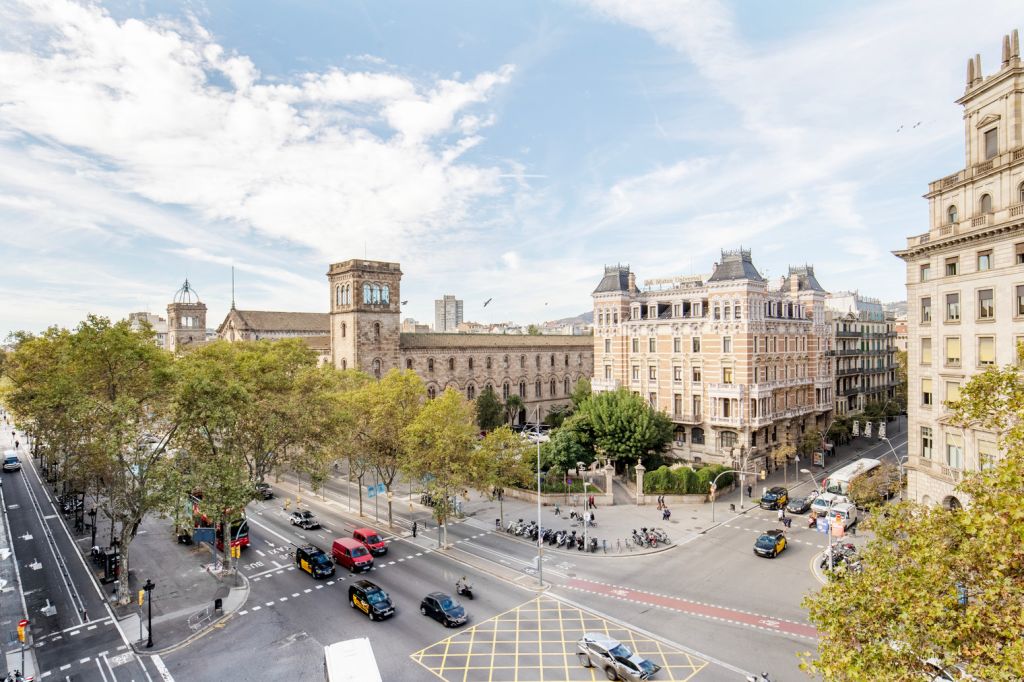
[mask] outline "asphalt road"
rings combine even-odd
[[[88,576],[86,565],[74,549],[74,541],[63,523],[50,491],[44,487],[30,456],[22,455],[22,471],[3,474],[2,496],[11,538],[13,555],[18,565],[27,616],[30,621],[31,642],[38,664],[37,679],[84,680],[151,680],[160,678],[160,659],[139,657],[130,651],[128,641],[115,622],[102,594]],[[4,641],[8,661],[20,666],[20,651],[17,641]],[[9,432],[3,440],[3,448],[8,447]],[[5,609],[4,622],[10,616]]]

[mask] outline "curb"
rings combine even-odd
[[[250,592],[250,583],[247,577],[240,572],[235,574],[242,578],[245,594],[241,601],[235,606],[197,631],[179,642],[159,649],[149,649],[136,643],[131,644],[133,652],[141,656],[152,656],[166,654],[185,647],[209,633],[214,627],[224,622],[231,617],[246,603]]]

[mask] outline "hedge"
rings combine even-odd
[[[664,466],[658,469],[647,473],[644,478],[644,493],[657,495],[666,494],[707,494],[710,490],[710,484],[717,476],[729,468],[722,465],[714,464],[695,470],[685,467],[674,469]],[[732,482],[733,476],[730,472],[720,478],[718,482],[719,487],[727,486]]]

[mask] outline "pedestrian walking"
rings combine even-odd
[[[418,525],[417,521],[414,521],[412,527],[412,534],[413,538],[417,538]]]
[[[779,522],[783,522],[785,519],[785,514],[784,510],[785,509],[780,506],[778,510],[778,514],[777,514]]]
[[[15,449],[19,449],[20,446],[19,441],[15,440],[14,444],[15,448]]]
[[[570,519],[575,520],[577,517],[577,513],[574,507],[572,507],[570,511]]]
[[[556,503],[554,507],[554,513],[556,516],[560,516],[560,506]]]
[[[663,511],[663,521],[668,521],[670,517],[671,513],[669,509],[666,506]]]
[[[792,519],[791,517],[784,517],[783,520],[783,525],[788,529],[791,527]]]
[[[748,484],[746,487],[747,497],[752,500],[752,485]]]

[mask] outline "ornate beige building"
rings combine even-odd
[[[832,335],[825,309],[826,294],[809,266],[794,268],[774,287],[757,272],[748,250],[725,251],[709,277],[695,276],[651,280],[642,291],[628,267],[606,267],[604,277],[594,292],[594,391],[607,391],[626,386],[672,417],[676,429],[672,454],[679,459],[767,467],[770,454],[781,444],[796,444],[807,429],[825,429],[833,401]]]
[[[363,260],[350,260],[331,265],[327,274],[330,287],[330,354],[335,367],[357,368],[379,378],[393,368],[414,370],[424,381],[431,398],[450,386],[473,400],[486,386],[491,386],[503,401],[513,394],[521,397],[525,405],[518,421],[533,421],[538,413],[542,420],[553,408],[569,405],[572,388],[580,378],[590,379],[593,373],[593,343],[590,336],[542,336],[474,334],[401,333],[400,289],[402,272],[398,263]]]
[[[984,78],[979,55],[968,61],[966,92],[957,102],[963,107],[966,168],[928,184],[929,231],[907,239],[907,248],[894,253],[907,263],[908,319],[908,495],[920,502],[955,507],[965,503],[954,489],[966,470],[976,470],[998,454],[996,434],[977,429],[962,429],[950,424],[945,401],[958,398],[962,382],[987,367],[1015,362],[1017,345],[1024,340],[1024,66],[1021,62],[1017,30],[1003,38],[1001,69]]]

